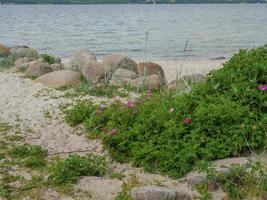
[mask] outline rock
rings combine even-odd
[[[162,85],[161,77],[160,76],[156,74],[152,74],[152,75],[147,76],[143,84],[145,88],[152,90],[160,90]]]
[[[27,63],[33,60],[32,58],[26,57],[22,57],[18,59],[17,59],[14,64],[15,64],[15,67],[18,67],[25,64],[26,63]]]
[[[53,72],[54,71],[63,70],[64,68],[64,66],[63,65],[59,63],[57,63],[50,65],[50,66]]]
[[[81,70],[82,73],[85,78],[92,83],[95,84],[99,83],[105,79],[105,68],[103,64],[98,62],[87,62],[89,63],[84,64],[84,65]]]
[[[81,72],[84,67],[88,66],[89,63],[94,62],[94,64],[97,60],[96,56],[93,53],[86,49],[81,49],[72,56],[65,64],[65,69],[72,70],[76,70]]]
[[[111,85],[115,85],[120,86],[125,85],[129,85],[132,80],[137,78],[137,74],[134,72],[130,70],[120,68],[116,70],[112,76],[112,78],[110,82]]]
[[[198,185],[199,184],[205,180],[206,176],[206,174],[201,172],[189,172],[186,176],[186,180],[189,185],[194,186]]]
[[[17,47],[12,47],[10,51],[12,51],[10,52],[18,58],[25,57],[37,58],[38,56],[38,52],[34,49],[30,48],[26,46],[15,46]]]
[[[7,46],[0,44],[0,57],[9,55],[10,54],[10,50]]]
[[[161,66],[155,63],[149,62],[141,62],[143,63],[139,63],[137,67],[138,67],[139,76],[148,76],[154,74],[156,74],[160,76],[161,78],[162,76],[162,82],[165,82],[165,75],[164,71]]]
[[[182,188],[178,188],[174,189],[166,187],[158,186],[144,186],[142,187],[136,187],[131,190],[131,196],[133,200],[192,200],[193,198],[190,192],[187,191],[189,190]]]
[[[45,86],[51,88],[58,88],[60,87],[73,85],[77,84],[81,81],[80,76],[81,78],[81,74],[77,72],[66,70],[58,70],[60,71],[55,71],[41,76],[36,79],[35,82],[40,83]]]
[[[181,91],[189,89],[188,86],[188,85],[191,86],[195,84],[200,82],[204,82],[206,80],[205,76],[204,76],[200,74],[195,74],[191,75],[187,75],[182,77],[183,79],[174,80],[169,83],[168,85],[168,89],[171,90],[176,90]]]
[[[126,69],[130,70],[138,74],[137,64],[130,58],[126,56],[119,54],[109,54],[105,56],[104,56],[102,60],[102,61],[106,68],[107,73],[112,73],[117,69],[119,68]]]
[[[37,60],[32,62],[31,63],[28,68],[25,74],[26,76],[31,77],[37,77],[43,75],[47,73],[52,72],[52,70],[48,63],[46,62],[44,62],[40,59]]]
[[[109,179],[98,177],[84,177],[80,179],[74,189],[86,191],[92,195],[92,198],[90,199],[112,200],[115,198],[116,194],[122,190],[121,185],[122,187],[123,182],[121,180],[115,179]]]

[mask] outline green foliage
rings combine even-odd
[[[205,181],[200,186],[202,194],[207,194],[207,186],[211,180],[219,187],[223,189],[228,195],[230,199],[234,200],[247,199],[262,199],[263,195],[266,190],[265,185],[267,181],[267,177],[266,168],[258,162],[254,163],[249,163],[243,166],[237,165],[233,165],[223,172],[217,172],[214,168],[210,166],[201,170],[207,173],[207,177]]]
[[[106,170],[107,164],[104,158],[96,155],[94,155],[90,154],[86,156],[72,155],[67,158],[62,160],[60,159],[55,162],[51,168],[51,174],[49,178],[49,179],[54,185],[59,186],[66,186],[71,184],[77,181],[77,179],[81,176],[102,176],[105,174]]]
[[[7,69],[13,66],[14,66],[15,60],[16,62],[17,57],[13,55],[11,55],[1,58],[0,59],[0,71]]]
[[[4,197],[2,198],[7,197],[8,197],[10,193],[10,189],[8,185],[0,185],[0,197]]]
[[[42,54],[41,56],[47,63],[51,65],[52,64],[56,63],[56,58],[47,54]]]
[[[125,176],[122,174],[117,172],[113,172],[110,176],[110,178],[115,179],[117,179],[122,180]]]
[[[106,107],[100,106],[96,108],[96,112],[92,112],[91,105],[87,106],[84,102],[80,110],[81,105],[75,106],[72,111],[78,113],[82,110],[80,115],[76,113],[77,117],[73,114],[73,121],[83,122],[89,133],[95,135],[103,135],[103,143],[115,160],[119,162],[132,162],[134,166],[139,166],[150,172],[159,172],[174,177],[180,177],[189,171],[201,160],[212,160],[246,154],[250,151],[261,151],[266,147],[267,123],[267,98],[266,91],[260,90],[258,86],[267,84],[267,46],[247,51],[241,51],[228,61],[222,69],[210,73],[206,83],[196,85],[191,92],[184,94],[165,93],[161,94],[148,94],[139,99],[125,103],[117,101]],[[86,107],[90,110],[90,114],[83,114]]]
[[[19,164],[21,164],[26,167],[33,168],[41,168],[45,166],[46,165],[45,156],[45,152],[40,146],[24,145],[23,146],[19,146],[12,148],[9,152],[10,156],[15,159],[17,159]]]
[[[70,126],[74,126],[79,124],[79,123],[83,122],[84,119],[89,118],[90,118],[93,112],[95,112],[96,109],[94,105],[89,101],[81,101],[83,102],[79,102],[74,108],[74,109],[64,111],[66,112],[66,116],[65,118],[67,122]]]

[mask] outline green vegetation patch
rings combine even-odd
[[[13,67],[15,62],[17,58],[15,55],[8,55],[10,56],[6,56],[2,58],[0,58],[0,71],[7,69],[10,69],[8,68]]]
[[[26,167],[33,168],[41,168],[45,166],[46,166],[45,155],[45,151],[39,146],[25,145],[21,145],[23,146],[19,146],[12,148],[9,152],[10,156],[14,159],[17,160],[18,163],[21,164]]]
[[[166,93],[158,94],[149,92],[140,99],[123,103],[118,99],[108,107],[99,105],[96,109],[90,104],[80,104],[74,107],[66,116],[67,121],[72,125],[82,122],[91,134],[103,135],[103,143],[115,160],[121,162],[132,162],[135,166],[139,166],[150,172],[158,172],[174,177],[180,177],[192,169],[198,161],[203,160],[209,161],[234,156],[246,155],[250,150],[261,151],[266,148],[267,118],[267,46],[248,51],[242,50],[225,63],[222,69],[210,73],[207,78],[207,82],[196,85],[191,92],[184,94]]]
[[[55,162],[52,166],[51,169],[51,174],[49,178],[49,179],[52,183],[53,184],[57,186],[66,186],[76,182],[79,177],[84,176],[102,176],[105,174],[106,170],[107,164],[104,157],[99,156],[91,154],[90,154],[86,156],[72,155],[65,159],[60,159]]]

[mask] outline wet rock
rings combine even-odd
[[[10,54],[10,50],[7,46],[0,44],[0,57],[9,55]]]
[[[109,54],[105,56],[104,56],[102,61],[106,68],[106,70],[108,73],[112,73],[117,69],[119,68],[126,69],[130,70],[138,74],[137,64],[130,58],[126,56],[119,54]]]
[[[72,70],[82,71],[83,68],[87,66],[88,66],[89,63],[94,62],[94,64],[97,60],[96,56],[93,53],[86,49],[82,49],[77,52],[71,57],[70,58],[66,63],[65,61],[65,69]]]
[[[16,47],[12,47],[10,51],[11,51],[12,55],[14,55],[18,58],[25,57],[37,58],[38,56],[38,52],[34,49],[30,48],[26,46],[14,46]]]
[[[174,188],[176,189],[166,187],[158,186],[145,186],[141,187],[136,187],[131,190],[131,196],[133,200],[193,200],[192,195],[186,188],[184,191],[184,188]]]
[[[32,62],[31,63],[28,68],[26,72],[25,73],[26,76],[31,77],[38,77],[50,72],[52,72],[52,70],[48,63],[46,62],[44,62],[40,59],[37,60]]]
[[[77,72],[66,70],[58,70],[60,71],[55,71],[50,73],[44,74],[46,75],[41,76],[35,80],[36,82],[40,83],[45,86],[51,88],[58,88],[60,87],[73,85],[77,84],[81,81],[80,76],[81,78],[81,74]]]

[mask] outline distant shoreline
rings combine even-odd
[[[6,3],[0,2],[0,5],[154,5],[151,3]],[[267,4],[267,0],[266,2],[210,2],[198,3],[194,2],[190,3],[157,3],[157,5],[184,5],[189,4],[193,5],[210,4]]]

